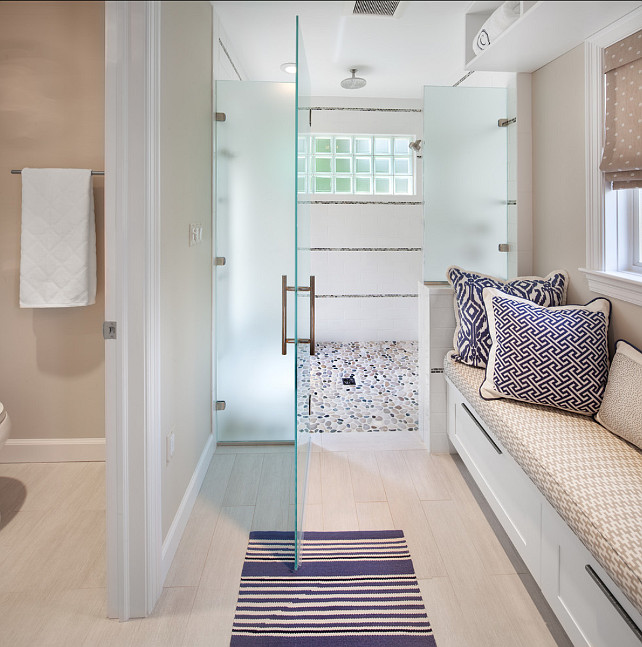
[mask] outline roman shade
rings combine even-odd
[[[606,180],[612,184],[612,189],[642,188],[642,30],[641,30],[605,48],[603,61],[606,87],[604,146],[600,169],[604,172]]]

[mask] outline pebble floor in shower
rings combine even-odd
[[[362,431],[369,432],[414,431],[418,430],[418,351],[417,342],[412,341],[386,342],[352,342],[348,343],[328,342],[317,343],[317,354],[311,358],[312,416],[310,423],[310,432],[327,433]],[[356,386],[343,385],[343,377],[355,378]]]

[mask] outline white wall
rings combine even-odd
[[[165,539],[211,432],[211,377],[212,355],[211,330],[212,284],[211,280],[212,238],[211,224],[212,186],[212,11],[208,2],[162,2],[161,67],[161,324],[161,432],[164,439],[172,430],[175,434],[175,452],[171,461],[164,460],[162,475],[162,531]],[[197,223],[203,226],[203,240],[201,244],[189,247],[189,223]]]
[[[417,196],[363,196],[311,195],[311,221],[312,272],[316,277],[317,293],[317,340],[322,341],[367,341],[416,340],[418,308],[417,281],[421,279],[423,224],[421,159],[416,165]],[[383,134],[408,134],[423,139],[423,117],[421,112],[356,111],[345,110],[313,110],[312,115],[312,133]],[[422,108],[421,100],[383,100],[329,97],[312,97],[311,105],[317,107],[403,108],[416,110]],[[405,248],[417,251],[383,251],[382,248]],[[344,251],[340,248],[359,248],[359,251]]]

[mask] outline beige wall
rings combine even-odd
[[[0,2],[0,397],[13,419],[13,438],[53,438],[104,437],[104,343],[102,337],[102,323],[104,316],[103,265],[103,178],[95,179],[95,200],[98,258],[98,292],[95,306],[53,309],[20,309],[18,305],[21,213],[21,179],[8,171],[25,167],[67,167],[104,169],[104,2]]]
[[[212,361],[211,316],[212,233],[211,229],[212,181],[212,13],[210,4],[205,2],[170,2],[161,4],[161,242],[161,431],[164,438],[173,430],[175,434],[175,454],[168,464],[165,460],[162,481],[162,516],[163,538],[167,533],[211,431],[211,371]],[[200,223],[203,227],[203,243],[188,247],[189,223]]]
[[[559,268],[565,268],[570,274],[569,303],[584,303],[601,295],[589,291],[584,277],[577,269],[586,265],[585,251],[586,233],[585,167],[584,48],[579,46],[534,73],[532,78],[533,160],[533,238],[535,274],[542,275]],[[611,340],[623,338],[642,348],[642,308],[616,299],[612,299]]]

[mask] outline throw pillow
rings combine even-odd
[[[454,290],[454,302],[456,325],[453,343],[455,351],[453,359],[472,366],[481,367],[486,366],[491,342],[482,294],[483,288],[495,288],[508,294],[526,299],[542,306],[560,306],[565,304],[569,276],[563,271],[552,272],[545,277],[519,277],[508,281],[466,270],[454,266],[447,269],[447,277]]]
[[[599,410],[608,377],[608,348],[607,337],[611,302],[603,298],[596,299],[583,306],[577,305],[546,308],[520,298],[507,295],[496,289],[488,288],[483,292],[492,342],[485,379],[480,388],[480,396],[485,399],[507,398],[554,407],[586,415],[593,415]]]
[[[616,343],[616,352],[610,370],[602,404],[595,419],[608,430],[642,449],[642,352],[625,341],[621,340]]]

